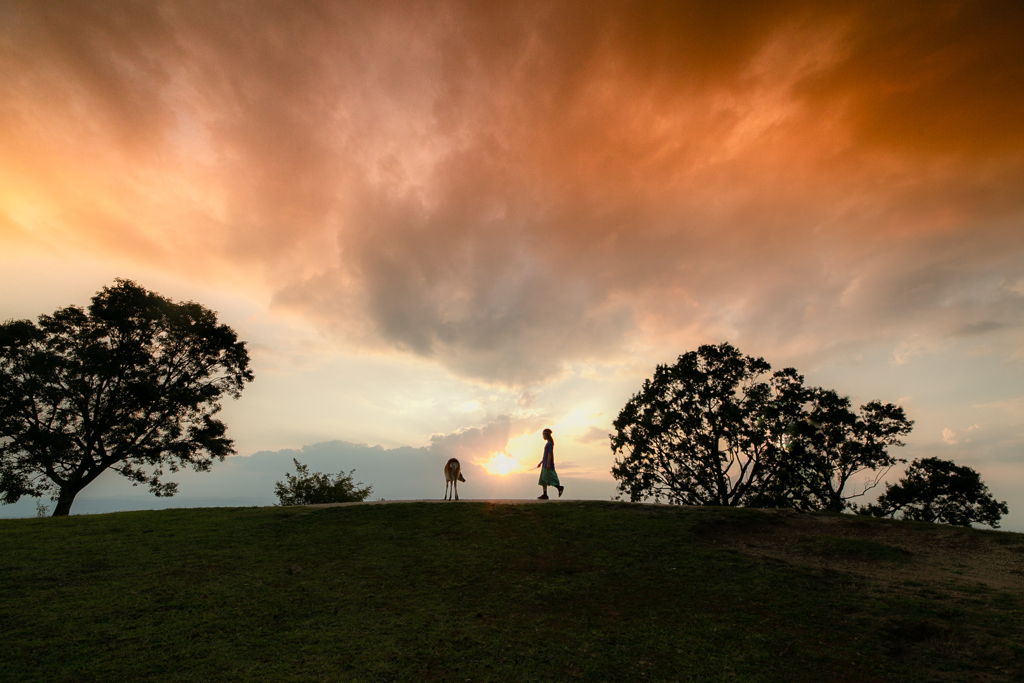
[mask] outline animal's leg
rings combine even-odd
[[[446,485],[445,492],[443,500],[448,500],[449,492],[448,494],[450,483],[451,482],[446,481]]]
[[[455,501],[459,500],[458,494],[457,491],[457,480],[453,481],[454,499]]]

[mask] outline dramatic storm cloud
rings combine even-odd
[[[704,342],[729,340],[745,351],[821,374],[842,392],[918,403],[924,443],[963,449],[975,406],[1020,399],[1024,311],[1024,6],[1009,2],[500,3],[9,3],[0,4],[0,234],[11,259],[55,259],[158,282],[185,282],[199,294],[219,291],[257,341],[257,375],[269,387],[275,372],[298,374],[332,353],[390,366],[374,379],[341,369],[350,421],[279,430],[273,448],[340,439],[406,441],[480,430],[479,459],[501,451],[523,430],[483,438],[500,420],[570,420],[581,447],[604,448],[613,410],[654,366]],[[938,377],[981,376],[991,371],[999,380],[987,395],[930,402],[922,393]],[[287,401],[261,394],[261,414],[323,411],[325,396],[311,369],[307,385],[293,384]],[[1021,446],[1019,414],[995,411],[999,416],[1002,454]],[[923,356],[936,360],[902,384],[891,373]],[[3,291],[22,296],[13,275]],[[272,317],[303,333],[279,332]],[[580,407],[600,393],[602,406]]]

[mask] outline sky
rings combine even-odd
[[[120,276],[176,300],[194,300],[214,309],[250,346],[256,380],[222,412],[239,455],[203,474],[183,474],[178,499],[156,500],[111,474],[81,493],[75,507],[94,510],[225,501],[267,504],[294,456],[330,471],[355,469],[378,498],[440,498],[443,460],[457,454],[467,471],[461,497],[533,496],[543,427],[553,428],[567,496],[607,499],[615,494],[607,435],[618,412],[655,368],[704,343],[727,342],[862,403],[874,399],[901,404],[916,425],[899,457],[943,457],[974,468],[1011,511],[1002,527],[1024,532],[1024,87],[1024,5],[1007,2],[599,2],[177,2],[43,3],[0,0],[0,318],[31,318],[88,299]],[[27,501],[0,509],[0,515],[35,514]]]

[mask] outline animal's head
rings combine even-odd
[[[461,482],[466,482],[461,472],[461,470],[458,477],[458,480]]]

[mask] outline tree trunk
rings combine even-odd
[[[71,490],[67,488],[62,488],[56,506],[52,515],[53,517],[64,516],[68,516],[73,502],[80,489],[76,490]]]

